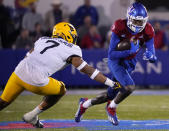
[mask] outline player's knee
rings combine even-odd
[[[61,81],[60,80],[61,86],[60,96],[61,95],[65,95],[66,93],[66,89],[65,84]]]
[[[0,98],[0,111],[9,105],[10,103],[5,101]]]
[[[107,92],[107,96],[109,100],[113,100],[116,96],[118,93],[122,88],[114,88],[116,89],[109,87]]]

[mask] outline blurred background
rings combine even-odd
[[[10,75],[14,70],[19,61],[23,58],[27,51],[33,47],[33,43],[41,36],[51,36],[52,27],[59,22],[64,21],[72,23],[76,28],[79,36],[77,44],[83,49],[83,57],[88,63],[97,68],[103,73],[108,76],[111,77],[106,61],[104,61],[107,56],[107,51],[111,34],[111,27],[115,20],[126,18],[126,13],[128,6],[135,0],[64,0],[0,0],[0,74],[0,88],[3,89]],[[136,84],[139,89],[152,89],[167,88],[169,84],[169,54],[168,50],[169,42],[169,1],[165,0],[140,0],[147,8],[149,16],[149,22],[153,25],[155,32],[155,45],[158,61],[153,65],[142,60],[142,53],[144,50],[139,53],[136,69],[132,74]],[[70,66],[70,67],[53,75],[53,77],[64,82],[67,86],[67,88],[78,88],[80,87],[96,89],[100,87],[103,88],[104,86],[96,82],[91,80],[86,76],[78,72],[74,67]]]

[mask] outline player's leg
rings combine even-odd
[[[48,109],[58,102],[59,100],[63,95],[51,95],[47,96],[44,96],[43,100],[42,100],[41,104],[39,104],[36,108],[29,112],[25,114],[24,113],[23,119],[24,121],[33,125],[34,127],[39,128],[43,128],[43,123],[40,122],[38,116],[39,114]]]
[[[108,102],[106,109],[108,116],[109,121],[112,122],[113,125],[118,125],[119,122],[117,117],[116,114],[116,109],[119,103],[120,103],[125,99],[133,92],[134,88],[134,86],[125,86],[124,88],[120,90],[116,97],[113,99],[115,100],[109,101]]]
[[[105,91],[101,93],[95,97],[90,99],[86,98],[80,98],[79,102],[79,106],[77,111],[75,115],[75,120],[76,122],[80,122],[83,116],[83,115],[88,108],[92,106],[104,103],[108,101],[110,97],[110,95],[108,98],[108,93],[109,92]],[[116,85],[112,88],[115,89],[111,94],[111,99],[112,99],[116,96],[119,91],[120,87],[120,85]],[[109,87],[110,89],[113,87]]]
[[[119,104],[121,102],[132,93],[135,89],[135,85],[133,80],[127,70],[121,66],[118,66],[116,72],[115,71],[114,75],[117,80],[121,84],[123,88],[121,88],[119,93],[118,94],[114,99],[113,101],[117,104]]]
[[[40,105],[39,104],[39,109],[44,111],[48,109],[58,102],[60,99],[64,94],[62,95],[54,95],[44,96],[44,97]]]
[[[113,125],[118,125],[118,120],[116,114],[116,108],[119,103],[123,101],[126,97],[130,95],[134,89],[134,83],[130,75],[126,69],[122,66],[120,65],[116,65],[114,64],[111,68],[109,65],[109,67],[111,70],[113,74],[116,79],[122,86],[122,88],[120,88],[120,91],[114,99],[114,100],[108,102],[106,109],[108,116],[109,121],[111,121]],[[112,92],[113,92],[113,90],[112,88],[109,92],[108,90],[108,97],[110,97]],[[131,86],[126,86],[129,85]]]
[[[59,101],[61,97],[63,97],[66,92],[65,84],[63,82],[59,81],[56,80],[52,78],[53,80],[60,83],[58,87],[57,88],[58,91],[56,91],[56,95],[50,95],[44,96],[44,97],[40,105],[39,106],[40,109],[44,111],[45,110],[46,110],[51,107]],[[57,83],[56,85],[58,85]]]
[[[103,92],[94,98],[90,99],[86,98],[80,98],[79,102],[79,106],[77,111],[75,115],[75,120],[76,122],[80,122],[83,116],[83,115],[88,108],[95,105],[100,104],[107,102],[108,98],[107,100],[107,91]]]
[[[10,103],[0,98],[0,111],[9,105]]]
[[[0,97],[0,110],[4,109],[6,107],[20,94],[24,89],[21,85],[19,85],[17,78],[14,72],[10,77],[1,96]]]
[[[56,80],[50,77],[49,76],[49,81],[48,85],[41,87],[35,87],[33,88],[38,88],[39,92],[38,90],[38,93],[37,92],[37,90],[29,87],[29,90],[28,88],[26,89],[30,91],[41,95],[45,95],[40,105],[39,106],[40,109],[45,110],[49,108],[58,102],[63,95],[64,97],[64,95],[66,92],[65,84],[63,82],[59,81]]]
[[[116,77],[120,80],[119,81],[121,80],[121,82],[124,88],[122,88],[120,93],[118,95],[114,100],[115,103],[118,104],[121,102],[132,93],[135,89],[135,85],[129,73],[131,73],[135,68],[136,62],[137,62],[136,58],[134,58],[130,60],[126,60],[122,61],[122,65],[126,68],[124,69],[127,69],[127,71],[125,70],[122,71],[122,74],[124,74],[124,77],[123,78],[119,78],[123,76],[121,75],[118,76],[120,77]]]
[[[36,108],[31,111],[27,113],[23,116],[23,120],[28,123],[29,123],[38,128],[43,128],[43,124],[39,121],[38,115],[44,111],[48,109],[58,102],[63,95],[65,94],[66,90],[64,83],[56,80],[52,78],[48,78],[50,79],[48,85],[47,85],[43,87],[36,87],[25,85],[25,88],[30,91],[38,94],[45,95],[45,96],[42,101]]]
[[[135,86],[133,85],[127,85],[129,86],[125,86],[118,94],[114,99],[115,100],[113,100],[115,104],[118,104],[121,103],[125,98],[126,100],[126,96],[127,97],[135,90]],[[113,106],[112,105],[112,107],[113,107]]]
[[[103,92],[96,97],[91,99],[85,98],[80,98],[79,102],[79,106],[77,111],[75,115],[75,120],[76,122],[80,122],[83,116],[83,115],[88,108],[94,105],[100,104],[106,102],[107,100],[107,91],[106,91],[104,92]]]

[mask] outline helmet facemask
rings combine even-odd
[[[73,40],[73,42],[71,43],[76,44],[77,40],[77,35],[71,33],[71,31],[69,31],[70,34]]]
[[[142,17],[138,18],[130,16],[126,17],[128,18],[127,23],[127,25],[133,32],[138,33],[142,31],[144,29],[148,19],[148,17],[144,18],[140,18]]]

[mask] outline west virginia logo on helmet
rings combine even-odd
[[[61,22],[57,24],[53,27],[52,38],[61,38],[65,40],[70,43],[76,44],[77,38],[77,32],[73,25],[69,24],[71,23],[63,22]]]

